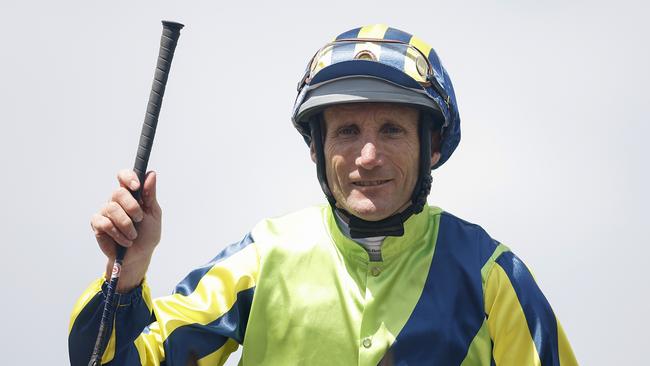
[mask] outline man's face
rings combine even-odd
[[[418,177],[419,149],[418,127],[419,111],[414,108],[398,104],[384,103],[359,103],[333,106],[324,110],[324,150],[326,173],[329,187],[339,207],[362,219],[376,221],[391,216],[407,207]],[[431,164],[437,162],[439,154],[435,152]],[[315,152],[312,144],[312,158],[315,162]]]

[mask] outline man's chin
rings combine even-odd
[[[368,202],[360,202],[345,208],[344,209],[355,216],[367,221],[379,221],[388,217],[392,215],[394,212],[374,203],[370,201]]]

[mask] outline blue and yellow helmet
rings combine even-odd
[[[434,127],[441,127],[441,158],[433,169],[438,167],[448,160],[460,141],[460,121],[454,91],[450,78],[433,48],[419,38],[403,31],[383,24],[374,24],[350,30],[339,35],[316,52],[307,65],[305,72],[298,84],[298,94],[293,108],[292,119],[294,125],[304,137],[308,144],[311,140],[310,118],[328,106],[336,104],[362,102],[391,102],[409,104],[428,112]]]
[[[307,65],[305,72],[298,84],[298,94],[293,108],[292,119],[294,125],[308,144],[314,143],[317,159],[317,174],[323,190],[333,208],[340,211],[336,206],[336,202],[328,187],[323,156],[321,126],[323,109],[336,104],[377,102],[406,104],[420,109],[420,168],[418,180],[411,196],[411,205],[402,212],[378,222],[365,221],[346,212],[341,213],[349,219],[351,235],[358,238],[363,237],[387,235],[399,236],[403,234],[403,222],[414,213],[421,212],[431,187],[431,169],[435,169],[448,160],[460,141],[460,121],[452,83],[433,48],[420,39],[406,32],[380,24],[376,24],[353,29],[339,35],[316,52]],[[433,132],[440,132],[440,160],[431,167],[431,137]]]

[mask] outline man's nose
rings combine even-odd
[[[356,165],[368,170],[370,170],[381,164],[380,157],[378,153],[376,143],[369,141],[364,144],[364,145],[359,156],[356,160]]]

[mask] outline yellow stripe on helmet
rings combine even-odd
[[[416,48],[421,52],[422,52],[422,55],[417,55],[417,51],[411,48],[407,48],[407,56],[404,63],[404,72],[416,80],[422,80],[424,76],[425,78],[426,72],[423,68],[428,67],[428,63],[427,65],[419,64],[421,65],[416,64],[416,60],[421,59],[421,56],[428,57],[429,52],[431,51],[432,47],[416,36],[412,36],[409,44]]]
[[[311,66],[311,72],[313,76],[322,69],[330,65],[331,65],[332,55],[334,47],[330,46],[326,48],[319,51],[314,60],[317,64]]]
[[[430,51],[431,51],[432,47],[416,36],[412,36],[410,41],[409,43],[413,46],[415,47],[422,52],[425,57],[428,57]]]
[[[358,35],[358,38],[364,38],[383,39],[386,32],[389,26],[385,24],[374,24],[372,25],[368,25],[361,28]]]
[[[384,24],[374,24],[372,25],[368,25],[361,28],[357,37],[359,38],[376,39],[383,39],[386,32],[388,28],[388,26]],[[379,59],[381,51],[381,46],[377,44],[371,43],[360,43],[355,45],[355,49],[354,53],[355,57],[361,53],[362,51],[366,51],[373,55],[375,60]]]

